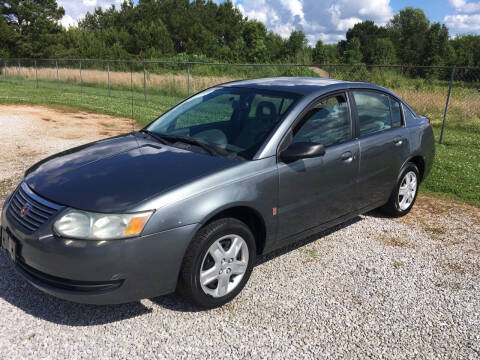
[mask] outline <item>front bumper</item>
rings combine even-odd
[[[60,298],[76,302],[95,304],[110,304],[123,303],[166,294],[174,291],[185,251],[197,228],[195,224],[180,227],[155,234],[121,240],[99,241],[66,239],[58,237],[51,232],[53,219],[32,233],[21,230],[21,226],[8,213],[5,206],[2,212],[1,223],[1,232],[4,246],[7,242],[14,244],[15,250],[10,252],[13,256],[16,270],[32,285],[45,292]]]

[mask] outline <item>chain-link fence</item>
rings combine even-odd
[[[101,60],[82,59],[1,59],[0,64],[0,80],[7,83],[40,90],[45,89],[57,90],[62,93],[77,93],[80,97],[80,101],[88,102],[94,97],[102,97],[108,99],[119,99],[130,105],[132,119],[139,112],[150,109],[153,113],[157,109],[166,110],[158,105],[165,104],[165,98],[171,98],[169,104],[173,104],[182,98],[219,83],[242,79],[279,76],[308,76],[330,78],[352,81],[365,81],[386,87],[396,92],[420,114],[428,116],[439,131],[439,141],[443,141],[444,129],[453,126],[473,131],[478,131],[480,122],[480,68],[466,67],[419,66],[403,65],[357,65],[335,64],[309,65],[285,64],[238,64],[148,61]]]

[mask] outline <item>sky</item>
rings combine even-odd
[[[231,0],[244,15],[251,19],[256,19],[262,21],[270,29],[287,39],[292,30],[299,29],[305,32],[310,44],[314,45],[319,38],[326,43],[335,43],[345,38],[346,31],[356,23],[366,20],[372,20],[379,25],[385,25],[395,13],[407,6],[422,8],[429,19],[433,22],[439,22],[447,25],[452,36],[464,33],[480,34],[480,0],[426,0],[420,1],[398,0]],[[88,12],[92,12],[97,7],[107,8],[114,4],[119,5],[123,0],[58,0],[59,5],[65,8],[66,14],[62,21],[63,26],[73,25]],[[219,3],[226,0],[213,0]]]

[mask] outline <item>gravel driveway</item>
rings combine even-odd
[[[480,211],[476,207],[420,196],[412,212],[402,219],[388,219],[375,212],[360,216],[334,229],[319,234],[292,247],[260,259],[246,288],[234,302],[215,310],[200,312],[174,295],[115,306],[88,306],[62,301],[38,291],[18,277],[3,251],[0,258],[0,359],[185,358],[362,358],[425,358],[480,359]],[[0,106],[0,140],[2,145],[0,175],[0,195],[2,200],[12,190],[27,167],[47,155],[82,143],[129,130],[129,120],[82,113],[59,112],[40,107]]]

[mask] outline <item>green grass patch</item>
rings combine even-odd
[[[30,104],[45,105],[52,105],[65,107],[106,114],[114,116],[133,118],[140,124],[147,124],[183,99],[179,97],[154,94],[150,94],[145,101],[143,92],[135,91],[132,92],[125,89],[113,89],[109,97],[105,88],[84,86],[81,93],[80,85],[74,84],[62,83],[58,89],[56,83],[48,83],[42,82],[40,88],[35,88],[33,83],[9,82],[8,83],[0,82],[0,103]]]

